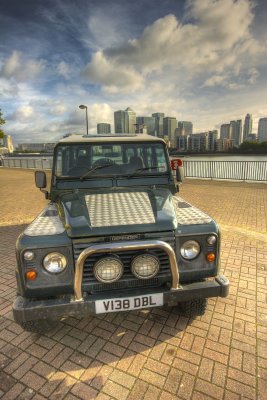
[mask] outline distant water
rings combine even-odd
[[[183,156],[183,160],[188,161],[267,161],[267,155],[261,155],[263,154],[259,155],[235,155],[229,156],[221,155],[215,156],[217,155],[193,155],[191,156],[187,155]],[[179,156],[173,156],[170,158],[179,158]]]

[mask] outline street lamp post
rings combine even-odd
[[[87,134],[88,136],[88,117],[87,106],[84,105],[80,105],[79,108],[81,109],[85,109],[86,111],[86,122]]]

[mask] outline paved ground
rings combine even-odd
[[[26,225],[45,204],[44,196],[33,186],[33,173],[29,171],[0,169],[0,263],[0,397],[4,399],[128,399],[242,399],[267,399],[267,239],[266,235],[267,213],[267,185],[204,181],[187,181],[180,192],[183,197],[211,214],[222,226],[222,270],[231,282],[231,292],[227,299],[211,299],[205,316],[192,320],[180,316],[176,309],[155,309],[146,311],[112,314],[82,319],[69,318],[61,322],[53,332],[43,336],[23,332],[12,320],[11,306],[15,296],[14,266],[15,262],[14,249],[16,238]]]

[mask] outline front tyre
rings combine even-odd
[[[207,307],[207,299],[194,299],[189,301],[180,303],[179,306],[180,310],[181,310],[183,315],[187,317],[194,317],[204,315],[205,312]]]
[[[37,333],[42,334],[47,332],[51,330],[57,326],[58,322],[59,321],[48,319],[41,319],[39,320],[35,320],[23,322],[20,323],[20,326],[25,330],[29,332]]]

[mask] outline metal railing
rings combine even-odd
[[[52,164],[53,158],[51,157],[44,157],[46,158],[38,157],[12,157],[8,158],[4,158],[2,161],[3,167],[13,168],[34,169],[43,170],[52,169]]]
[[[188,161],[184,161],[185,177],[198,178],[220,179],[224,179],[250,181],[267,181],[267,161],[192,161],[186,160]]]
[[[187,160],[183,161],[184,165],[185,177],[192,178],[221,179],[239,180],[246,181],[261,181],[259,182],[267,181],[267,161],[210,161]],[[33,157],[29,158],[23,157],[12,157],[3,159],[3,166],[12,168],[40,169],[38,170],[52,169],[52,157]]]

